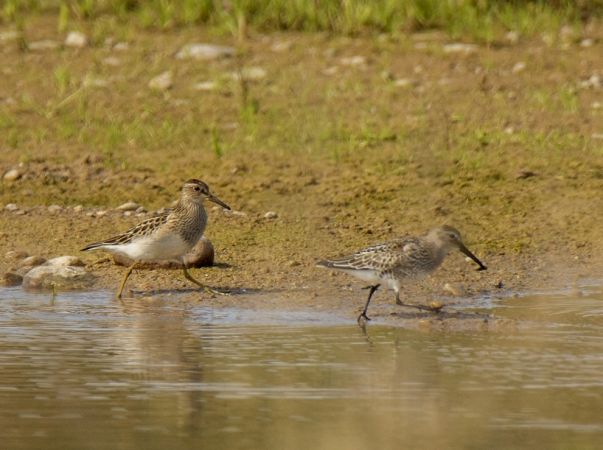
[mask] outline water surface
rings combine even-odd
[[[504,331],[458,332],[415,331],[370,324],[364,334],[352,320],[309,312],[276,311],[268,313],[231,309],[210,309],[198,304],[184,305],[162,300],[127,303],[126,307],[112,300],[109,292],[61,294],[53,304],[47,295],[25,293],[19,289],[0,290],[0,449],[161,449],[200,448],[223,449],[255,448],[262,449],[473,448],[503,449],[525,447],[556,449],[600,449],[603,438],[603,295],[586,286],[579,293],[529,296],[482,304],[493,314],[517,321],[517,326]]]

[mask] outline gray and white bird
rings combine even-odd
[[[125,232],[102,241],[89,244],[82,249],[82,251],[101,249],[109,252],[124,255],[134,261],[127,270],[117,292],[116,298],[121,298],[124,287],[128,278],[138,263],[145,261],[158,260],[167,260],[176,261],[182,264],[185,278],[207,291],[215,292],[193,278],[189,273],[184,262],[183,257],[198,241],[203,234],[207,223],[207,214],[204,207],[204,200],[209,200],[229,210],[229,206],[211,193],[206,183],[196,179],[189,179],[183,185],[180,198],[175,207],[161,214],[148,218]]]
[[[421,309],[434,310],[426,306],[403,303],[400,299],[400,292],[402,284],[405,280],[425,277],[437,269],[451,250],[458,249],[478,264],[478,270],[487,270],[486,266],[464,245],[459,231],[452,227],[445,225],[431,230],[423,237],[407,237],[368,247],[350,255],[338,259],[319,261],[316,266],[338,270],[370,283],[368,299],[362,312],[358,318],[358,322],[362,319],[368,320],[367,311],[372,297],[376,290],[383,284],[395,292],[397,304]]]

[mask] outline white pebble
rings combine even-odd
[[[276,212],[270,211],[265,214],[264,213],[264,218],[267,219],[275,219],[279,216],[278,215]]]

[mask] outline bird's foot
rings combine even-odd
[[[366,314],[366,312],[363,312],[358,316],[357,321],[359,325],[364,326],[366,323],[367,322],[371,320]]]
[[[220,295],[221,296],[229,296],[233,295],[229,292],[227,291],[222,291],[211,288],[204,285],[203,290],[205,293],[210,294],[214,296]]]

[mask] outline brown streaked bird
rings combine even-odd
[[[204,200],[209,200],[229,210],[229,206],[211,193],[206,183],[196,179],[189,179],[183,185],[180,198],[174,208],[163,213],[149,218],[145,220],[123,233],[99,242],[88,244],[82,251],[101,249],[126,256],[134,261],[127,270],[118,290],[116,297],[120,300],[125,285],[128,278],[138,263],[153,260],[167,260],[176,261],[182,264],[185,278],[209,292],[218,293],[205,286],[190,275],[182,257],[196,244],[203,234],[207,223],[207,214],[204,208]]]
[[[428,310],[438,310],[426,306],[403,303],[400,299],[400,291],[402,283],[407,279],[420,278],[428,275],[437,269],[451,250],[458,249],[478,264],[478,270],[487,270],[486,266],[464,245],[459,231],[450,226],[446,225],[432,229],[425,236],[403,238],[365,248],[351,255],[337,259],[320,261],[317,266],[341,271],[373,284],[366,288],[370,290],[364,309],[358,317],[359,323],[361,319],[370,320],[367,313],[372,296],[382,284],[395,292],[396,304]]]

